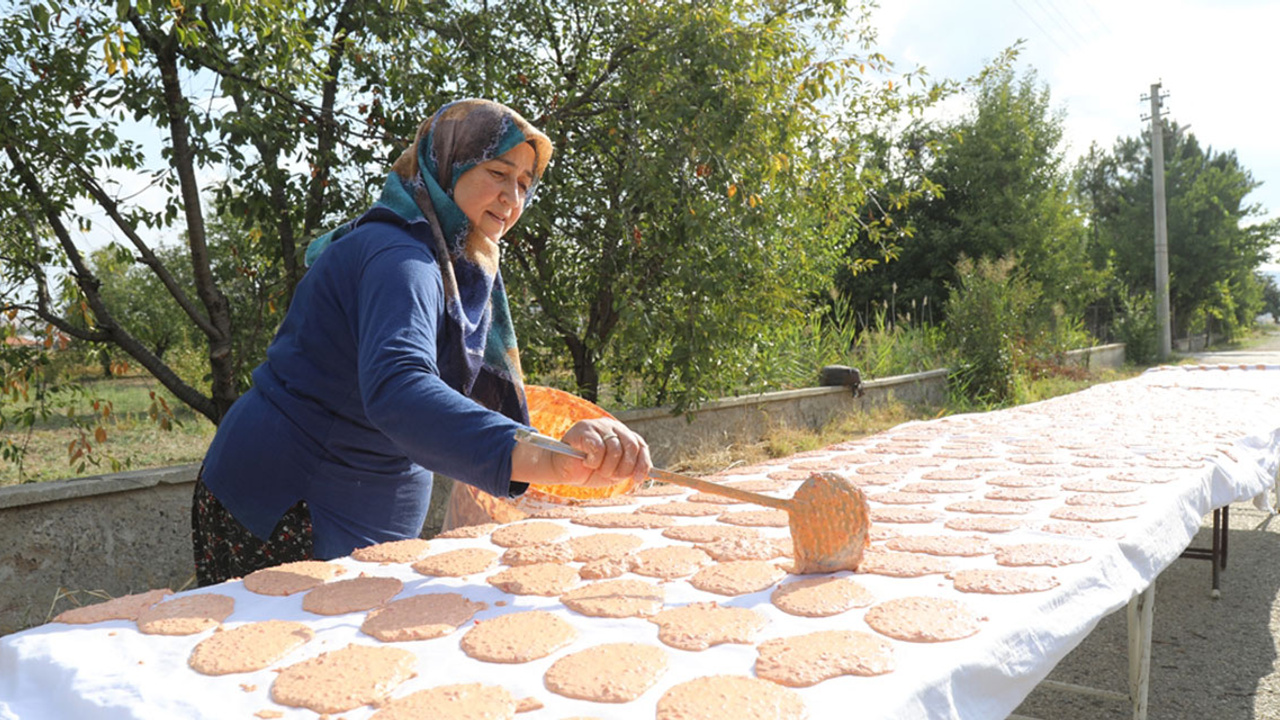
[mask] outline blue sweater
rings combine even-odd
[[[500,497],[519,495],[528,486],[510,482],[510,458],[518,423],[461,395],[461,373],[436,361],[452,355],[444,350],[445,305],[441,275],[428,241],[429,226],[423,220],[407,223],[390,213],[373,210],[360,226],[326,250],[299,283],[291,306],[267,353],[267,360],[253,371],[254,387],[234,403],[220,425],[204,461],[203,480],[215,497],[258,538],[268,538],[283,513],[300,499],[306,499],[312,517],[315,557],[323,559],[345,556],[357,547],[418,536],[428,510],[434,470]]]

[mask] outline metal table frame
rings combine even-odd
[[[1216,600],[1220,595],[1220,572],[1226,568],[1228,545],[1229,515],[1229,505],[1213,510],[1213,523],[1210,548],[1189,547],[1181,553],[1181,557],[1210,560],[1212,564],[1211,594]]]

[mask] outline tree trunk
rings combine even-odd
[[[195,151],[191,144],[188,123],[190,105],[182,90],[178,64],[177,41],[172,35],[161,35],[157,29],[146,26],[134,10],[130,18],[139,34],[155,55],[160,77],[172,146],[171,165],[178,177],[197,294],[205,307],[213,331],[207,333],[211,376],[212,421],[217,424],[240,394],[235,384],[231,334],[231,315],[228,301],[218,286],[212,272],[198,179],[195,170]]]
[[[576,336],[562,335],[572,358],[577,392],[582,398],[594,403],[598,402],[599,392],[599,377],[595,354]]]
[[[103,346],[97,350],[97,355],[103,375],[104,379],[111,379],[113,375],[112,360],[111,355],[107,347]]]

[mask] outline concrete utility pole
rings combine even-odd
[[[1160,93],[1161,82],[1150,85],[1150,96],[1142,98],[1150,101],[1150,109],[1153,174],[1153,204],[1155,243],[1155,293],[1157,330],[1159,334],[1159,360],[1168,359],[1171,354],[1171,335],[1168,262],[1166,206],[1163,149],[1163,130],[1161,120],[1162,99],[1168,95]]]

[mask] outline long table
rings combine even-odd
[[[945,572],[906,578],[856,572],[855,577],[879,602],[916,595],[961,601],[982,619],[979,632],[957,641],[925,643],[891,640],[896,669],[875,677],[843,676],[795,690],[812,718],[887,718],[1005,718],[1106,615],[1127,605],[1150,620],[1142,602],[1155,578],[1188,546],[1205,514],[1232,502],[1260,496],[1271,489],[1280,459],[1280,366],[1162,367],[1135,378],[1020,407],[905,424],[885,432],[759,465],[729,469],[713,479],[729,481],[786,477],[779,495],[788,495],[807,469],[836,469],[867,485],[877,536],[868,553],[882,552],[890,536],[946,535],[987,537],[994,547],[1046,542],[1083,549],[1089,560],[1057,567],[1024,568],[1054,576],[1060,584],[1048,591],[1003,595],[959,592]],[[187,667],[187,656],[208,633],[179,637],[143,635],[127,620],[80,626],[51,623],[0,639],[0,720],[79,717],[112,718],[318,717],[311,711],[276,705],[268,692],[279,668],[352,644],[379,645],[358,630],[365,613],[325,617],[303,611],[301,596],[269,597],[255,594],[236,581],[185,593],[214,592],[234,597],[236,607],[224,627],[268,619],[297,620],[313,628],[316,638],[264,671],[219,677],[202,676]],[[698,653],[667,647],[657,640],[657,626],[643,618],[603,619],[576,614],[554,597],[507,594],[485,581],[493,571],[463,578],[426,577],[403,565],[382,565],[335,559],[348,573],[395,576],[405,583],[399,598],[421,593],[456,592],[487,605],[475,620],[531,609],[549,610],[578,629],[578,640],[549,657],[513,666],[476,661],[462,652],[458,641],[469,625],[438,639],[394,644],[417,655],[417,676],[393,690],[392,698],[439,685],[476,682],[504,686],[515,698],[535,697],[544,707],[518,715],[529,720],[572,717],[654,718],[659,699],[673,687],[700,676],[729,674],[752,677],[757,654],[755,644],[720,644]],[[545,688],[542,676],[556,659],[588,647],[609,642],[638,642],[662,648],[669,666],[650,689],[632,702],[607,705],[562,697]],[[866,606],[821,619],[788,615],[771,604],[771,589],[732,597],[706,592],[676,578],[662,583],[667,608],[708,601],[755,610],[768,620],[755,642],[825,630],[853,630],[876,634],[864,620]],[[1066,509],[1107,505],[1074,505],[1081,494],[1098,502],[1121,495],[1142,502],[1109,511],[1132,518],[1093,522],[1059,519]],[[568,538],[609,531],[637,534],[646,548],[685,544],[665,537],[660,529],[603,530],[564,519],[540,520],[562,525]],[[1010,477],[1038,482],[1043,500],[1002,500],[978,513],[967,503],[1009,490]],[[1018,528],[997,533],[950,530],[947,522],[974,516],[1013,518]],[[686,497],[630,497],[620,506],[581,507],[585,514],[643,511]],[[498,549],[485,537],[432,540],[430,553],[469,547]],[[953,569],[998,568],[994,555],[946,558]],[[896,507],[933,511],[929,522],[890,522]],[[957,483],[961,492],[920,493],[923,484]],[[339,715],[350,720],[368,718],[376,709],[366,706]],[[673,517],[676,525],[716,523],[710,517]],[[759,527],[763,536],[786,538],[784,527]]]

